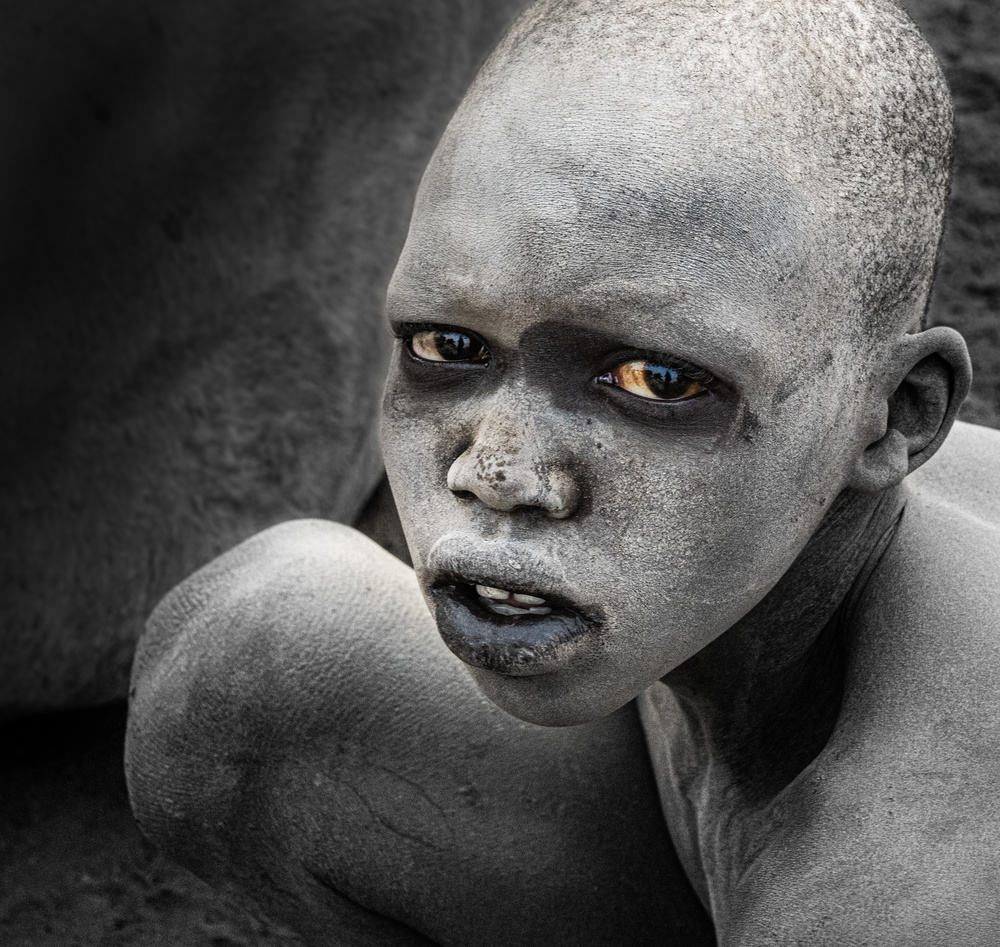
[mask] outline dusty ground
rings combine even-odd
[[[254,947],[291,947],[300,941],[218,899],[198,879],[162,858],[140,835],[130,815],[121,766],[125,719],[123,706],[80,713],[48,716],[20,722],[0,731],[0,940],[2,947]]]
[[[202,947],[293,945],[294,937],[221,902],[185,871],[168,863],[142,840],[129,814],[121,768],[124,709],[115,707],[84,713],[23,721],[0,730],[0,946],[9,947]],[[958,161],[952,215],[933,308],[933,320],[956,326],[969,341],[976,373],[975,389],[964,414],[967,419],[1000,427],[1000,327],[995,312],[1000,296],[997,250],[1000,230],[1000,6],[990,0],[908,0],[907,5],[944,61],[954,91],[959,117]]]

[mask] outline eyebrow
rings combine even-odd
[[[627,311],[631,317],[638,317],[639,326],[622,326],[620,333],[610,324],[599,334],[626,342],[638,348],[677,355],[738,381],[760,376],[767,365],[758,337],[738,320],[738,309],[733,308],[732,317],[721,320],[723,314],[715,301],[675,280],[649,289],[645,283],[607,279],[580,288],[577,294],[577,308],[582,312],[605,317],[616,309]],[[717,318],[699,319],[687,304],[700,295],[702,308],[711,307]]]

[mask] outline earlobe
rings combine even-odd
[[[933,456],[947,435],[969,390],[972,373],[966,342],[956,330],[946,327],[935,327],[924,331],[903,336],[899,341],[889,371],[884,434],[867,446],[857,461],[850,482],[852,488],[865,492],[880,492],[895,485]]]

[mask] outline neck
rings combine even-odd
[[[675,698],[680,720],[674,734],[678,759],[683,758],[721,785],[702,787],[752,809],[765,805],[813,760],[829,738],[840,710],[850,611],[893,533],[905,503],[905,487],[874,496],[845,491],[835,503],[798,559],[764,600],[735,626],[663,679]]]
[[[776,586],[745,618],[662,680],[665,685],[642,705],[658,741],[650,747],[665,813],[680,859],[706,908],[721,923],[727,891],[767,840],[769,803],[820,753],[836,724],[842,697],[852,609],[894,533],[905,502],[905,487],[877,496],[844,492],[828,512],[816,534]]]

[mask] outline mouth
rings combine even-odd
[[[515,677],[541,675],[559,670],[592,645],[597,628],[596,623],[565,601],[532,589],[506,589],[494,580],[452,574],[440,577],[430,589],[439,631],[447,646],[465,663],[500,675]]]

